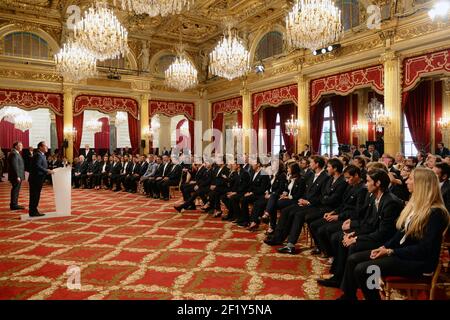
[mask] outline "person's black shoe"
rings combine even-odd
[[[269,237],[264,240],[264,243],[271,246],[281,245],[283,243],[281,242],[280,242],[274,239]]]
[[[237,224],[239,227],[246,228],[249,226],[249,222],[243,221],[245,222],[238,222]]]
[[[194,205],[187,208],[189,210],[196,210],[196,206]]]
[[[277,251],[280,253],[297,254],[296,253],[295,247],[294,247],[284,246],[286,247],[279,248]]]
[[[222,216],[221,220],[222,219],[224,221],[232,221],[234,219],[233,216],[229,215],[225,215],[227,216]]]
[[[317,248],[314,248],[311,252],[312,255],[318,255],[322,252]]]
[[[339,288],[340,286],[340,281],[334,276],[330,277],[332,278],[326,279],[321,279],[317,280],[318,284],[323,286],[328,287]]]
[[[46,215],[38,212],[34,212],[36,213],[30,213],[29,216],[32,217],[41,217]]]
[[[17,205],[17,206],[10,207],[10,210],[21,210],[26,209],[22,206]]]
[[[174,209],[178,211],[180,214],[182,211],[183,207],[181,206],[174,206]]]

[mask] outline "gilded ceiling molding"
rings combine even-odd
[[[403,79],[403,91],[405,92],[411,90],[419,82],[422,77],[430,76],[431,75],[442,74],[446,76],[450,75],[450,48],[448,49],[431,53],[408,58],[404,59],[403,64],[403,70],[404,74]]]
[[[82,95],[77,96],[74,100],[73,115],[76,116],[82,113],[85,109],[97,110],[107,114],[119,111],[123,111],[127,112],[137,119],[139,118],[139,106],[137,100],[132,98],[124,97],[109,96],[87,95]]]

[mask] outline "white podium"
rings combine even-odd
[[[44,212],[45,215],[41,217],[31,217],[27,214],[21,215],[21,220],[34,220],[51,218],[60,217],[71,216],[71,176],[72,168],[69,166],[67,167],[53,169],[54,173],[52,176],[52,180],[54,195],[55,202],[56,212],[49,212],[51,213]]]

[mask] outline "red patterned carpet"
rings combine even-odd
[[[316,285],[315,279],[326,270],[326,266],[318,259],[309,255],[309,249],[296,256],[288,256],[275,253],[274,249],[262,243],[263,233],[251,233],[234,225],[195,211],[178,214],[172,207],[172,202],[165,202],[146,198],[141,195],[90,190],[72,190],[72,216],[31,222],[20,221],[19,216],[27,211],[12,213],[9,209],[9,182],[0,182],[0,299],[333,299],[339,295],[338,290],[323,288]],[[52,188],[45,186],[39,207],[42,212],[50,212],[54,209]],[[81,289],[68,289],[68,266],[79,266]],[[28,206],[28,189],[26,185],[21,189],[20,204]]]

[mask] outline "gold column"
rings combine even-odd
[[[368,122],[366,117],[365,114],[367,112],[368,104],[368,94],[367,89],[361,89],[357,91],[358,97],[358,122],[362,129],[360,132],[358,136],[358,144],[365,144],[365,143],[368,139]]]
[[[309,94],[309,80],[304,75],[300,75],[296,77],[298,85],[298,102],[297,117],[300,122],[300,127],[299,134],[297,138],[297,153],[301,152],[305,144],[311,145],[310,130],[310,117]]]
[[[64,130],[65,133],[72,132],[73,126],[73,88],[70,86],[64,86],[63,91],[63,95],[64,103],[63,108]],[[69,162],[73,162],[73,139],[77,138],[69,135],[64,134],[64,139],[67,139],[68,143],[68,146],[66,150],[66,157]]]
[[[240,92],[242,96],[242,127],[244,130],[244,132],[251,132],[247,130],[253,129],[252,128],[252,112],[251,97],[250,93],[248,89],[244,87]],[[250,151],[250,138],[248,134],[244,134],[243,144],[244,152],[248,154]]]
[[[450,116],[450,78],[446,78],[443,80],[442,93],[442,118],[449,118]],[[442,138],[445,145],[447,148],[450,144],[450,133],[444,130],[442,133]],[[438,120],[440,119],[435,119]]]
[[[150,95],[148,94],[142,94],[140,97],[140,139],[146,141],[145,148],[140,152],[148,155],[149,151],[149,142],[147,137],[145,137],[145,133],[148,132],[149,128],[149,105]]]
[[[391,122],[390,125],[385,128],[384,135],[385,153],[393,155],[402,150],[402,129],[401,92],[401,73],[400,60],[394,51],[387,49],[383,55],[382,53],[381,60],[384,65],[384,99],[385,111],[390,118]]]

